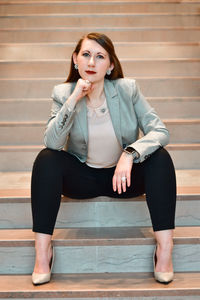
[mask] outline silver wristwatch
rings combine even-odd
[[[124,152],[128,154],[131,154],[133,157],[133,159],[138,159],[139,158],[139,154],[135,149],[130,146],[126,146],[128,147],[124,148]]]

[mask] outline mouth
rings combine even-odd
[[[96,72],[87,70],[86,72],[88,75],[92,75],[96,74]]]

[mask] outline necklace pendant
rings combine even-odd
[[[104,108],[102,108],[101,111],[103,113],[105,113],[106,109]]]

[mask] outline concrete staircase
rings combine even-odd
[[[200,300],[200,137],[200,49],[199,45],[200,29],[200,1],[150,1],[89,1],[5,0],[0,3],[0,144],[0,299],[12,298],[19,299],[27,298],[32,299],[88,299],[179,300]],[[32,286],[30,275],[34,264],[34,236],[31,229],[30,190],[31,167],[36,154],[42,149],[44,127],[50,111],[51,103],[50,96],[53,86],[64,81],[67,75],[70,57],[75,43],[83,33],[99,30],[109,35],[114,42],[126,76],[136,78],[144,94],[165,122],[171,133],[171,141],[167,147],[171,154],[175,163],[178,186],[178,195],[174,255],[175,281],[166,286],[154,281],[152,255],[155,244],[144,196],[132,199],[119,200],[102,197],[82,201],[63,198],[54,236],[56,259],[51,282],[47,285],[36,287]]]

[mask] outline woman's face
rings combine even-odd
[[[82,79],[86,80],[86,79],[93,83],[101,82],[104,78],[108,69],[112,70],[114,66],[114,65],[110,63],[110,60],[108,52],[100,45],[95,41],[89,39],[85,39],[82,43],[82,45],[78,55],[75,52],[73,55],[73,59],[75,64],[78,64],[78,70],[80,75]]]

